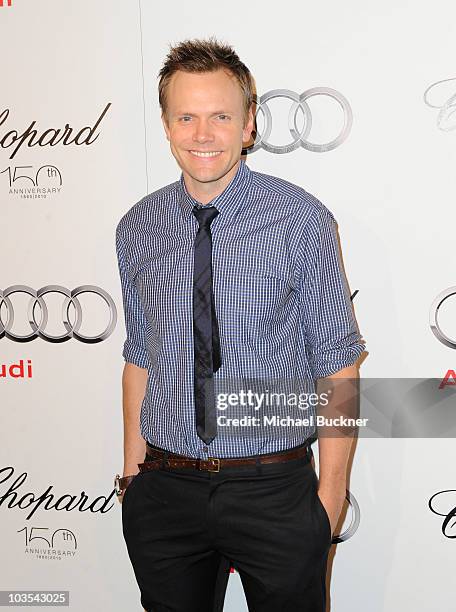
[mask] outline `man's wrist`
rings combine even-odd
[[[339,476],[337,477],[333,475],[326,474],[319,479],[319,483],[318,490],[324,493],[331,494],[331,492],[345,492],[346,490],[347,482],[345,477]]]

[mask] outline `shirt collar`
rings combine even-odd
[[[183,215],[186,222],[190,217],[194,217],[192,211],[195,206],[199,207],[214,206],[220,211],[220,215],[214,221],[214,223],[222,217],[225,222],[234,216],[242,204],[249,189],[252,179],[252,173],[243,159],[240,159],[240,163],[236,173],[230,182],[221,193],[204,206],[189,194],[185,185],[184,177],[182,172],[178,182],[179,200],[179,204]]]

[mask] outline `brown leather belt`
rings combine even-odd
[[[152,458],[138,465],[140,473],[141,472],[166,468],[190,468],[212,472],[218,472],[225,467],[254,466],[258,463],[263,464],[279,463],[303,457],[307,455],[310,457],[312,453],[310,446],[306,445],[278,453],[259,455],[255,457],[223,458],[208,457],[205,459],[196,459],[168,452],[163,451],[152,447],[146,442],[146,454]]]

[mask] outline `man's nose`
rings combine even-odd
[[[210,125],[208,121],[204,120],[199,120],[195,125],[195,131],[194,129],[193,139],[198,142],[202,142],[211,141],[213,138],[213,133]]]

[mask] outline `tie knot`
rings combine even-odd
[[[213,206],[209,207],[199,208],[193,208],[193,212],[201,228],[202,227],[208,227],[219,213],[219,210]]]

